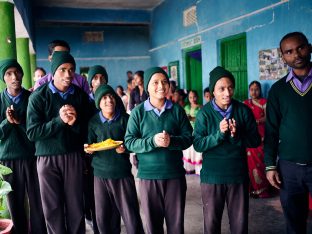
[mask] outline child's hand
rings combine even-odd
[[[124,153],[126,149],[125,148],[123,144],[121,145],[116,148],[116,152],[119,154]]]
[[[154,136],[154,140],[157,146],[160,147],[168,147],[170,143],[170,136],[164,129],[163,132],[159,133]]]
[[[87,148],[89,145],[88,144],[84,144],[84,151],[89,154],[93,154],[93,151],[88,150]]]

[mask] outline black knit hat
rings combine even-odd
[[[116,104],[117,102],[117,95],[112,87],[106,84],[103,84],[99,86],[96,90],[95,95],[94,93],[95,101],[96,108],[100,109],[99,105],[102,97],[107,94],[112,94],[116,100]]]
[[[0,61],[0,79],[4,82],[5,82],[4,79],[5,72],[10,68],[13,67],[17,68],[22,74],[22,76],[24,75],[23,70],[19,63],[18,63],[16,59],[5,59]]]
[[[54,75],[56,71],[59,66],[65,63],[69,63],[73,64],[74,68],[76,68],[76,64],[74,59],[71,54],[67,51],[55,51],[53,54],[51,62],[51,71],[52,75]]]
[[[219,79],[225,77],[229,78],[232,82],[234,87],[235,87],[235,80],[233,74],[229,71],[220,66],[216,66],[209,74],[210,75],[209,88],[210,92],[213,93],[215,85]]]
[[[88,73],[88,82],[90,87],[92,87],[92,80],[96,74],[100,74],[104,75],[106,82],[107,84],[108,82],[108,75],[106,70],[105,67],[104,67],[100,65],[97,65],[90,67]]]
[[[160,73],[164,75],[165,75],[166,78],[169,84],[169,79],[168,75],[162,68],[158,67],[152,67],[148,69],[144,72],[144,82],[146,92],[148,89],[148,85],[151,78],[155,73]]]

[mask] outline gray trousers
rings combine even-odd
[[[42,200],[42,204],[48,232],[50,234],[85,234],[85,226],[83,206],[83,178],[82,157],[80,153],[69,153],[69,154],[50,156],[46,156],[38,157],[37,163],[37,167],[39,179],[40,189]]]
[[[12,169],[13,173],[6,176],[4,179],[10,183],[13,191],[12,191],[7,195],[7,199],[9,211],[14,225],[13,232],[18,234],[21,233],[25,234],[29,233],[36,234],[42,234],[46,233],[46,227],[44,219],[39,188],[38,176],[36,166],[36,159],[34,156],[32,159],[26,160],[11,160],[1,161],[2,164]],[[25,202],[27,199],[28,196],[29,208],[29,222],[27,219],[28,215],[25,206]]]
[[[96,219],[99,231],[102,234],[115,234],[120,233],[120,217],[122,217],[126,228],[127,234],[140,234],[144,233],[143,227],[140,215],[139,209],[139,205],[133,176],[125,178],[119,179],[104,179],[94,176],[94,187],[95,205]]]
[[[141,205],[146,218],[146,230],[148,234],[163,234],[164,232],[163,226],[165,218],[168,234],[184,234],[184,216],[185,206],[186,190],[187,188],[185,176],[177,179],[153,180],[140,179],[140,191]]]
[[[248,234],[248,214],[249,206],[248,187],[248,183],[242,184],[207,184],[201,183],[201,189],[203,206],[204,222],[204,234],[221,234],[221,226],[222,216],[224,208],[225,202],[227,205],[228,214],[230,226],[230,230],[232,234]]]

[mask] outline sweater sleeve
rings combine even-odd
[[[276,161],[278,153],[279,135],[279,129],[281,121],[281,113],[279,107],[279,103],[278,98],[277,98],[273,88],[271,88],[268,98],[267,106],[266,127],[265,125],[264,155],[265,153],[264,160],[267,168],[268,167],[276,166]]]
[[[149,137],[142,138],[140,130],[140,124],[141,120],[140,115],[140,108],[135,108],[132,112],[129,119],[126,132],[125,139],[125,145],[127,149],[135,153],[144,153],[148,152],[153,151],[156,147],[153,140],[153,136]]]
[[[179,120],[179,124],[181,128],[180,134],[178,135],[176,135],[170,136],[170,141],[169,150],[184,150],[188,148],[192,145],[193,141],[192,131],[193,131],[192,127],[190,123],[184,110],[185,109],[179,108],[177,117]]]
[[[44,113],[45,109],[43,99],[42,101],[38,95],[32,95],[29,100],[29,102],[27,110],[27,115],[28,117],[26,123],[26,129],[27,127],[26,133],[28,137],[31,141],[35,141],[49,138],[60,131],[60,129],[64,127],[65,123],[61,120],[60,116],[53,117],[49,121],[45,121],[43,117],[44,117]]]
[[[10,123],[10,121],[9,123],[7,119],[4,119],[0,124],[0,140],[4,140],[7,136],[8,137],[10,132],[13,128],[13,124]]]
[[[208,120],[206,115],[205,117],[204,111],[200,110],[196,117],[195,127],[194,132],[194,140],[193,144],[194,148],[197,152],[203,152],[208,150],[217,146],[223,142],[225,138],[225,134],[221,133],[220,129],[219,128],[214,132],[209,132],[209,130],[207,129],[213,129],[210,127],[208,128]]]

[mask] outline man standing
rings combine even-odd
[[[15,59],[8,59],[0,61],[0,79],[5,82],[7,88],[0,94],[0,159],[2,164],[12,169],[13,173],[4,178],[11,184],[12,190],[7,196],[8,206],[14,227],[13,226],[14,233],[25,233],[42,234],[46,233],[46,229],[44,219],[41,202],[36,164],[36,160],[34,156],[35,149],[33,143],[28,140],[26,133],[26,113],[30,92],[24,89],[21,85],[22,84],[23,72],[22,68]],[[28,200],[29,208],[29,215],[25,207],[25,200]]]
[[[311,56],[312,48],[304,34],[300,32],[293,32],[284,36],[280,42],[280,47],[283,60],[291,69],[287,75],[275,83],[270,90],[267,105],[267,112],[266,127],[264,147],[265,154],[266,174],[267,178],[272,185],[280,190],[280,198],[286,220],[287,228],[287,233],[306,233],[307,229],[308,205],[308,193],[312,191],[312,155],[311,151],[312,139],[311,135],[312,123],[311,119],[312,113],[312,69]],[[278,163],[277,156],[279,157]]]
[[[54,52],[57,51],[65,51],[70,52],[70,48],[69,44],[65,41],[61,40],[54,40],[50,42],[48,46],[48,54],[49,52],[48,60],[51,62],[52,57]],[[78,86],[79,87],[88,94],[90,93],[89,86],[86,78],[78,74],[74,73],[74,75],[72,83]],[[34,90],[35,90],[40,86],[52,80],[53,76],[53,74],[49,73],[48,74],[42,77],[38,80],[36,82],[34,86]]]
[[[75,85],[72,84],[75,68],[75,59],[67,52],[54,52],[51,63],[52,80],[33,93],[30,99],[27,111],[27,135],[31,141],[35,141],[38,173],[44,214],[47,225],[48,232],[57,234],[62,233],[69,233],[74,234],[85,233],[85,227],[83,207],[83,165],[82,160],[83,144],[86,139],[86,135],[88,118],[94,112],[90,109],[89,96]]]
[[[221,233],[221,223],[224,206],[226,202],[228,213],[231,233],[240,234],[244,234],[248,233],[248,211],[249,207],[248,192],[248,171],[246,151],[246,147],[257,147],[262,142],[258,133],[256,122],[250,109],[245,105],[232,98],[234,94],[235,80],[233,74],[219,66],[210,71],[210,79],[209,88],[213,95],[213,99],[204,106],[199,112],[196,117],[194,133],[194,149],[199,152],[203,152],[203,165],[200,173],[204,220],[204,233]]]

